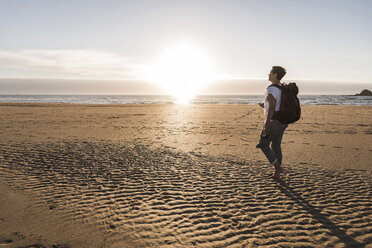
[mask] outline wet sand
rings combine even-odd
[[[193,106],[165,105],[93,105],[59,104],[0,104],[0,247],[25,247],[36,244],[42,247],[151,247],[300,247],[372,247],[372,170],[370,160],[372,156],[372,108],[368,106],[303,106],[303,119],[287,128],[283,141],[283,164],[286,172],[280,182],[266,178],[273,170],[261,152],[255,148],[263,121],[262,109],[257,106],[233,105],[203,105]]]

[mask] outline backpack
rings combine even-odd
[[[301,115],[301,111],[300,104],[299,100],[297,96],[299,91],[297,86],[296,83],[291,83],[287,84],[283,83],[281,86],[277,85],[270,85],[281,89],[281,102],[280,106],[279,111],[276,111],[273,116],[273,119],[278,120],[284,124],[288,124],[293,123],[299,120]]]

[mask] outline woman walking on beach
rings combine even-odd
[[[269,80],[272,84],[266,88],[264,103],[258,104],[264,109],[264,113],[266,118],[260,137],[260,141],[256,148],[260,148],[265,155],[269,161],[274,167],[275,171],[271,177],[278,179],[283,171],[282,166],[282,158],[281,143],[284,132],[288,125],[281,122],[279,120],[273,119],[274,113],[280,109],[282,91],[281,87],[282,85],[280,81],[284,76],[286,74],[286,70],[282,67],[278,66],[273,66],[269,74]]]

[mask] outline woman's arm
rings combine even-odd
[[[269,103],[269,107],[268,114],[267,118],[265,122],[265,130],[268,131],[270,121],[272,118],[275,112],[276,100],[271,93],[270,95],[269,93],[268,97]]]

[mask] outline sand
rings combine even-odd
[[[287,128],[283,140],[283,164],[285,172],[281,180],[267,179],[272,169],[263,154],[255,147],[264,118],[259,106],[231,105],[93,105],[71,104],[4,104],[0,105],[0,247],[112,247],[372,247],[372,169],[370,160],[372,156],[372,106],[303,106],[303,119]]]

